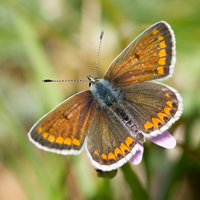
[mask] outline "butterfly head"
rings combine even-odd
[[[89,87],[100,79],[96,78],[93,78],[93,77],[89,75],[88,77],[87,75],[87,77],[89,81]]]

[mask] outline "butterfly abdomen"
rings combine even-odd
[[[142,133],[139,128],[133,120],[127,113],[127,112],[124,108],[120,106],[115,106],[117,107],[113,107],[112,109],[116,114],[116,116],[118,116],[122,122],[128,129],[132,134],[131,135],[133,136],[138,140],[142,142],[145,142],[144,137]]]

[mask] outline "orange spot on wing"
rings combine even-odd
[[[152,32],[154,35],[158,33],[159,31],[156,29],[155,28]]]
[[[165,65],[166,64],[165,60],[167,59],[165,58],[161,58],[158,60],[158,64],[161,65]]]
[[[64,144],[71,145],[71,139],[69,138],[67,138],[64,140]]]
[[[152,120],[153,124],[157,127],[159,127],[159,126],[161,122],[162,121],[156,118],[152,118]]]
[[[55,141],[55,136],[54,135],[50,135],[47,140],[52,143]]]
[[[103,153],[101,156],[104,160],[107,159],[107,156]]]
[[[95,156],[96,154],[99,158],[99,154],[97,150],[95,150],[94,153]]]
[[[47,133],[49,132],[44,132],[42,135],[42,136],[45,140],[49,134]]]
[[[43,128],[44,127],[40,126],[37,128],[37,132],[40,133],[42,132]]]
[[[122,151],[118,148],[115,148],[114,152],[116,157],[118,156],[118,154],[122,155]]]
[[[169,108],[164,108],[164,112],[169,115],[172,114],[169,112],[173,109]]]
[[[60,136],[56,139],[56,143],[62,144],[64,140],[64,138]]]
[[[121,143],[120,146],[122,152],[124,153],[129,152],[129,150],[127,146],[123,143]]]
[[[131,137],[127,137],[127,139],[125,141],[126,145],[129,147],[134,141]]]
[[[165,93],[165,95],[168,99],[170,97],[169,93]]]
[[[161,50],[160,50],[158,54],[159,54],[160,57],[162,57],[166,56],[166,51],[167,50],[163,49]]]
[[[165,38],[162,36],[158,36],[158,40],[163,40]]]
[[[147,130],[152,128],[153,126],[154,125],[150,122],[148,121],[144,124],[144,128]]]
[[[108,155],[108,159],[110,160],[111,159],[115,159],[115,155],[114,154],[110,152]]]
[[[157,68],[158,74],[164,74],[164,68],[163,67],[159,67]]]
[[[161,48],[165,48],[166,46],[165,41],[163,41],[159,43],[159,47]]]
[[[77,146],[81,145],[80,144],[80,140],[79,140],[75,138],[73,140],[73,144]]]
[[[163,121],[164,121],[164,117],[166,117],[168,116],[164,113],[159,112],[158,114],[157,112],[158,117]]]
[[[172,105],[172,101],[167,101],[166,104],[170,107],[174,107]]]

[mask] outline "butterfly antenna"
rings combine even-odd
[[[96,60],[95,69],[95,77],[96,79],[97,65],[100,52],[101,45],[103,36],[104,35],[104,31],[101,31],[100,38],[99,48],[98,51]]]
[[[41,82],[70,82],[74,81],[85,82],[90,82],[87,80],[56,80],[46,79]]]

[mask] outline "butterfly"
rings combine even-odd
[[[85,148],[92,165],[96,168],[103,171],[110,171],[118,168],[130,160],[136,165],[141,162],[143,150],[143,144],[147,138],[162,146],[168,146],[162,141],[166,139],[169,144],[168,148],[173,148],[176,144],[175,139],[166,131],[180,116],[182,112],[182,98],[176,90],[166,85],[152,81],[159,79],[159,80],[168,78],[172,75],[176,59],[175,42],[175,36],[169,24],[164,21],[160,21],[147,29],[143,32],[132,42],[116,57],[107,70],[103,79],[95,78],[88,75],[90,90],[80,92],[70,97],[40,119],[31,129],[28,134],[29,139],[40,149],[65,155],[72,154],[79,154]]]

